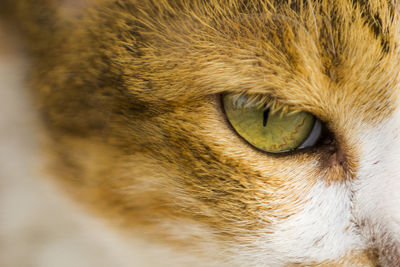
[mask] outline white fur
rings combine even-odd
[[[397,110],[392,116],[384,121],[377,127],[371,129],[365,130],[360,137],[361,147],[360,169],[358,173],[358,179],[355,183],[353,188],[354,192],[354,201],[356,209],[356,215],[360,220],[364,220],[368,229],[363,229],[367,238],[378,238],[383,237],[388,238],[400,245],[400,110]],[[377,242],[385,242],[383,239]]]
[[[286,222],[277,226],[272,238],[275,250],[279,250],[281,257],[286,257],[295,262],[302,262],[306,263],[310,261],[320,262],[329,259],[336,259],[341,257],[346,253],[355,249],[362,249],[360,239],[353,230],[351,222],[351,204],[350,193],[346,184],[334,184],[328,185],[321,179],[313,188],[306,198],[306,203],[302,211],[293,216]]]
[[[347,253],[354,250],[361,250],[365,248],[359,237],[355,232],[351,222],[351,206],[350,191],[347,185],[343,184],[335,184],[327,185],[321,178],[304,199],[304,205],[299,212],[283,223],[276,224],[272,234],[268,233],[261,234],[262,237],[252,241],[257,248],[247,252],[243,247],[238,252],[242,257],[247,255],[247,266],[284,266],[291,262],[301,262],[305,264],[309,264],[326,260],[334,260],[342,257]],[[250,258],[255,259],[256,262],[249,263]]]

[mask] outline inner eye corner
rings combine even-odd
[[[320,139],[318,142],[319,145],[330,146],[336,146],[336,139],[335,135],[330,129],[325,122],[321,121],[322,129],[322,131]]]
[[[267,138],[268,132],[268,127],[274,127],[281,122],[276,118],[270,123],[271,110],[269,104],[261,105],[252,103],[246,103],[248,96],[244,95],[236,94],[239,98],[243,96],[243,99],[232,101],[232,96],[228,93],[221,93],[220,98],[221,108],[230,127],[238,136],[254,149],[270,155],[279,156],[286,156],[301,153],[306,153],[313,154],[324,151],[328,151],[334,153],[336,145],[334,134],[330,131],[325,122],[313,114],[308,112],[302,111],[291,113],[286,113],[281,117],[285,118],[281,121],[286,121],[283,128],[289,131],[298,123],[299,119],[290,120],[286,119],[291,116],[303,118],[303,122],[307,117],[308,125],[298,140],[295,140],[298,144],[294,142],[292,147],[288,146],[279,150],[279,134],[278,141]],[[234,106],[236,103],[246,104],[246,108]],[[281,139],[287,141],[284,130]],[[265,135],[260,137],[260,133]],[[293,133],[288,136],[292,137]],[[275,149],[270,149],[272,147]]]

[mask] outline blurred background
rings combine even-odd
[[[0,21],[0,267],[84,267],[127,266],[128,257],[122,256],[112,234],[98,222],[86,216],[66,199],[49,180],[42,175],[41,164],[38,142],[39,136],[36,116],[26,83],[29,69],[29,61],[23,53],[21,43],[10,26],[6,27],[5,23]],[[137,260],[132,266],[143,266]]]

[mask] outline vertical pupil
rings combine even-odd
[[[266,109],[263,114],[263,126],[265,127],[267,124],[270,111],[270,109]]]

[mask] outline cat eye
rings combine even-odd
[[[228,120],[234,129],[242,138],[255,147],[263,151],[273,153],[282,153],[300,149],[308,148],[316,145],[322,134],[322,123],[316,117],[309,113],[303,111],[297,112],[285,112],[281,109],[277,111],[255,103],[249,102],[246,95],[225,94],[222,97],[223,106]]]

